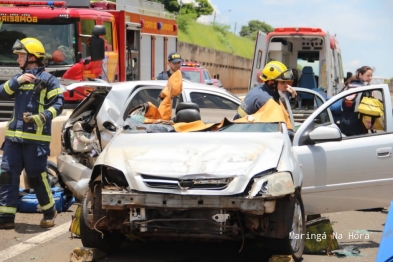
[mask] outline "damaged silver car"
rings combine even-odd
[[[144,240],[155,239],[200,239],[237,241],[241,243],[246,239],[275,243],[277,254],[291,254],[295,260],[300,260],[304,249],[305,215],[387,206],[393,197],[391,172],[385,171],[393,168],[391,139],[393,127],[391,115],[385,115],[385,130],[354,137],[346,137],[342,134],[333,117],[330,108],[334,103],[353,93],[370,91],[382,98],[387,112],[391,112],[390,94],[387,85],[364,87],[343,92],[324,103],[324,99],[312,90],[297,89],[300,98],[301,91],[313,95],[315,101],[296,113],[292,112],[293,105],[286,105],[293,125],[299,127],[292,140],[285,124],[280,122],[266,123],[227,123],[216,130],[207,129],[196,132],[175,132],[173,126],[136,124],[130,110],[140,104],[157,98],[165,84],[157,81],[145,81],[112,84],[97,84],[92,94],[78,106],[66,123],[62,134],[64,153],[58,157],[58,168],[66,185],[83,204],[83,215],[81,219],[81,238],[84,246],[100,248],[106,250],[118,247],[123,236]],[[230,107],[231,102],[239,106],[240,101],[224,90],[216,88],[215,99],[206,100],[209,86],[184,82],[182,96],[174,98],[174,119],[183,122],[192,122],[200,119],[204,122],[220,122],[226,113],[228,118],[237,110]],[[211,108],[207,111],[217,111],[212,115],[204,115],[202,100],[204,105],[221,104],[223,108]],[[138,96],[138,90],[155,89],[155,93],[143,92],[144,96]],[[191,99],[190,93],[204,93]],[[294,119],[304,123],[294,124]],[[369,159],[359,163],[358,159]]]
[[[81,224],[81,238],[84,246],[101,248],[106,250],[118,246],[122,235],[130,235],[143,239],[157,238],[170,239],[200,239],[240,241],[247,239],[274,239],[280,241],[281,253],[289,253],[300,259],[303,251],[304,240],[290,238],[290,233],[304,234],[305,215],[301,196],[302,172],[291,151],[291,142],[285,123],[253,123],[229,124],[216,131],[190,132],[176,133],[171,126],[157,124],[142,126],[132,126],[128,113],[134,106],[135,90],[158,84],[156,80],[141,83],[132,82],[136,87],[120,88],[103,84],[95,86],[96,90],[77,107],[65,125],[63,135],[64,154],[58,157],[58,167],[68,187],[80,200],[83,196],[83,213]],[[183,98],[175,104],[174,121],[190,122],[201,119],[205,122],[202,109],[194,106],[202,101],[187,99],[187,90],[197,90],[210,87],[193,83],[183,82]],[[233,116],[240,101],[224,90],[214,88],[215,95],[227,104],[236,103],[236,108],[220,108],[215,113],[218,122],[225,117]],[[228,109],[227,116],[221,113]],[[150,98],[158,98],[158,94]]]

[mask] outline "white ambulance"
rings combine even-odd
[[[252,71],[250,81],[250,89],[258,84],[260,72],[267,63],[274,60],[280,61],[290,68],[297,69],[298,75],[295,81],[294,86],[312,89],[320,88],[326,92],[327,98],[336,94],[343,88],[344,82],[344,75],[340,48],[335,37],[319,28],[291,27],[289,28],[277,28],[272,32],[268,34],[259,31],[257,35],[254,56]]]

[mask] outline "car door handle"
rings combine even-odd
[[[390,147],[386,147],[388,148],[380,148],[376,150],[377,156],[378,157],[388,157],[392,156],[392,148]]]

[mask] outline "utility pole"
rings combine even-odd
[[[214,14],[213,25],[215,24],[216,16],[216,11],[214,11]]]
[[[236,30],[237,22],[235,22],[234,30],[233,33],[236,34]]]

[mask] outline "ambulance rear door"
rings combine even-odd
[[[253,88],[253,87],[259,83],[258,80],[259,73],[260,73],[264,66],[266,61],[267,44],[266,40],[268,35],[261,31],[258,31],[256,39],[255,46],[253,62],[251,74],[249,84],[249,89]]]
[[[334,78],[333,57],[333,53],[331,48],[330,37],[329,33],[327,32],[325,36],[325,56],[323,61],[322,62],[321,72],[322,82],[322,86],[326,88],[327,97],[329,97],[333,96],[336,92],[334,92],[335,86]]]
[[[335,38],[333,38],[332,41],[334,41],[334,48],[332,49],[334,60],[334,69],[335,77],[334,75],[335,89],[335,93],[333,94],[336,94],[341,91],[344,86],[344,74],[343,67],[342,63],[341,52]]]

